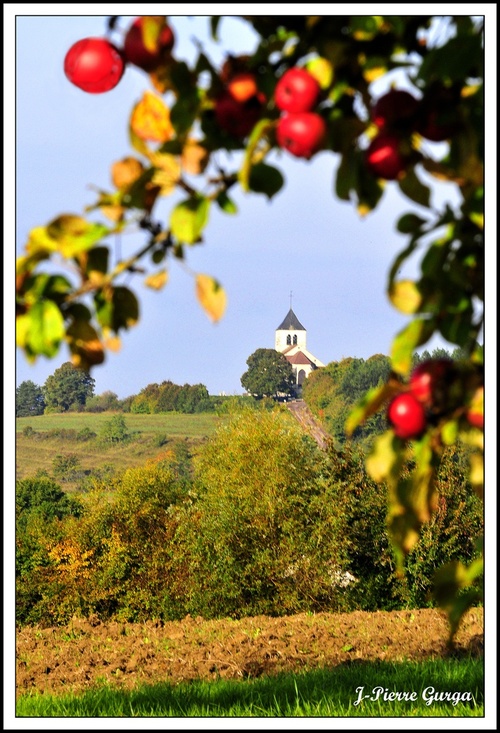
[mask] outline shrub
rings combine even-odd
[[[122,414],[114,416],[105,422],[99,434],[100,440],[113,443],[122,442],[129,438],[129,434],[127,431],[127,426],[124,418]]]
[[[82,441],[85,442],[94,439],[98,435],[88,427],[84,427],[86,428],[83,428],[77,433],[76,438],[78,441]]]
[[[342,595],[327,575],[333,566],[342,564],[337,552],[335,508],[325,500],[322,478],[323,458],[314,442],[304,435],[289,414],[277,409],[271,412],[248,410],[232,417],[207,445],[195,464],[197,497],[191,508],[186,508],[174,540],[177,589],[172,595],[180,600],[184,594],[187,612],[207,617],[256,615],[260,613],[281,615],[300,611],[342,607]]]
[[[52,462],[54,476],[64,482],[73,480],[75,476],[81,469],[80,458],[75,454],[67,454],[63,455],[56,455]]]

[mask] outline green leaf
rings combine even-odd
[[[221,16],[213,15],[215,16],[209,16],[210,18],[210,27],[212,39],[215,41],[219,41],[217,33],[219,25],[221,18]]]
[[[172,107],[170,113],[171,121],[176,131],[177,135],[181,136],[191,128],[196,118],[199,111],[199,99],[197,93],[192,93],[180,95],[176,102]]]
[[[172,210],[170,218],[170,227],[172,235],[181,242],[188,244],[194,244],[200,240],[202,232],[208,221],[210,206],[210,200],[206,197],[199,194],[195,194],[188,199],[179,204]]]
[[[411,371],[413,353],[416,348],[426,343],[435,331],[435,323],[434,319],[422,319],[416,318],[409,323],[404,329],[397,334],[392,343],[391,348],[391,357],[392,367],[396,373],[406,376]]]
[[[17,345],[25,350],[28,357],[32,360],[40,354],[50,358],[56,355],[65,334],[65,328],[63,316],[58,306],[51,300],[41,300],[36,303],[24,314],[17,319]]]
[[[482,42],[480,34],[468,36],[461,35],[450,39],[445,45],[430,50],[425,56],[418,73],[418,78],[428,83],[433,80],[446,81],[463,81],[469,74],[469,69],[474,69],[476,76],[482,76],[483,56]]]
[[[270,199],[280,191],[284,183],[284,178],[280,171],[276,168],[261,162],[251,167],[248,183],[249,190],[258,193],[263,193]]]
[[[97,318],[101,326],[117,332],[121,329],[127,329],[135,324],[139,318],[139,305],[136,297],[132,291],[122,285],[96,293],[94,299]]]
[[[245,150],[245,154],[242,166],[238,174],[238,179],[243,190],[247,192],[250,190],[250,178],[254,164],[253,159],[258,145],[263,136],[274,129],[274,123],[271,119],[263,118],[254,127],[250,136]]]
[[[339,167],[338,166],[335,182],[335,193],[338,198],[345,201],[350,201],[351,197],[351,190],[355,189],[356,185],[356,167],[354,164],[354,157],[352,152],[348,151],[342,155]]]
[[[422,226],[426,223],[425,220],[415,214],[411,213],[407,213],[400,218],[397,223],[397,230],[402,233],[415,235],[421,232]]]
[[[453,344],[464,347],[474,338],[471,321],[472,315],[472,311],[469,310],[464,313],[450,314],[439,320],[439,331],[446,340]]]
[[[227,214],[233,215],[238,213],[238,209],[235,203],[230,199],[225,191],[221,191],[217,196],[216,201],[220,208]]]
[[[413,168],[406,170],[406,174],[398,181],[399,189],[409,198],[422,206],[429,207],[430,203],[430,189],[419,180]]]

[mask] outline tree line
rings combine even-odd
[[[220,400],[210,396],[204,384],[193,385],[187,384],[181,386],[167,380],[157,384],[149,384],[137,394],[121,399],[112,391],[108,390],[99,395],[95,395],[95,380],[86,372],[73,366],[70,362],[66,362],[47,378],[43,386],[36,385],[32,380],[23,381],[16,389],[16,417],[27,417],[56,412],[81,411],[92,412],[118,411],[137,413],[153,413],[173,411],[188,413],[207,411],[213,411]]]
[[[79,411],[94,412],[126,412],[148,414],[174,411],[183,413],[214,412],[226,401],[223,397],[210,395],[205,385],[176,384],[169,380],[149,384],[137,394],[121,399],[111,389],[95,395],[95,380],[86,372],[66,362],[47,378],[42,387],[29,380],[23,381],[16,389],[16,417],[27,417],[57,412]],[[346,438],[345,425],[349,412],[366,391],[385,382],[391,370],[390,358],[380,353],[366,359],[351,357],[332,362],[312,372],[303,384],[303,397],[313,412],[323,423],[334,440],[343,444]],[[281,395],[291,396],[295,380],[291,366],[282,354],[273,349],[259,348],[247,360],[248,370],[241,376],[241,384],[255,400],[276,399]],[[385,415],[377,413],[355,429],[352,439],[361,441],[382,431],[386,425]],[[413,356],[413,366],[430,359],[448,358],[457,360],[463,358],[462,350],[457,348],[451,354],[439,347],[431,353],[426,350]]]

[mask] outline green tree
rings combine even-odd
[[[325,457],[314,442],[305,435],[288,411],[276,407],[270,411],[242,410],[223,423],[195,461],[195,481],[196,501],[180,521],[175,540],[176,575],[184,580],[177,592],[187,594],[186,611],[208,617],[227,615],[238,617],[263,613],[278,615],[306,610],[343,608],[343,590],[331,583],[329,573],[342,566],[342,558],[337,528],[339,521],[337,505],[329,500],[322,477]]]
[[[258,398],[267,397],[275,397],[279,394],[290,394],[295,381],[292,367],[284,355],[273,349],[259,348],[247,359],[248,370],[241,376],[241,384],[248,393]]]
[[[98,436],[102,441],[114,443],[125,441],[129,436],[125,419],[121,414],[119,415],[115,415],[105,422]]]
[[[22,417],[40,415],[44,414],[45,402],[41,387],[30,380],[25,380],[16,389],[16,397],[15,401],[16,407],[16,417]]]
[[[66,412],[71,408],[75,406],[84,407],[88,398],[93,397],[95,381],[88,372],[73,366],[71,362],[66,362],[55,370],[54,374],[48,377],[43,387],[43,394],[45,399],[46,407],[54,411]]]
[[[437,472],[445,447],[458,442],[471,445],[469,473],[476,492],[482,492],[482,418],[484,391],[482,337],[484,292],[484,16],[383,15],[261,16],[231,16],[252,27],[257,36],[256,48],[247,56],[230,55],[218,69],[199,44],[197,57],[191,64],[159,51],[157,66],[144,74],[149,87],[132,109],[128,124],[133,152],[112,165],[112,190],[99,192],[84,214],[63,214],[32,230],[16,269],[17,343],[29,360],[55,356],[63,344],[68,344],[74,365],[88,369],[105,361],[105,349],[139,320],[139,299],[121,275],[148,271],[146,284],[159,290],[166,282],[168,265],[184,258],[191,245],[205,239],[213,209],[232,215],[237,209],[230,195],[233,187],[271,199],[286,185],[282,172],[270,161],[273,152],[282,148],[293,156],[312,159],[320,148],[332,151],[338,163],[332,191],[364,217],[383,203],[385,191],[395,185],[413,207],[392,223],[406,241],[388,267],[387,294],[394,307],[410,319],[395,337],[390,350],[391,374],[386,383],[369,390],[350,414],[345,427],[349,435],[402,391],[407,391],[414,353],[438,335],[465,353],[453,390],[460,397],[440,412],[439,419],[426,419],[421,435],[403,440],[390,428],[377,438],[366,465],[373,479],[389,488],[389,527],[400,567],[435,508]],[[297,139],[297,127],[274,93],[281,78],[297,66],[310,72],[319,84],[319,95],[308,110],[308,139]],[[215,276],[193,272],[198,300],[212,321],[220,320],[225,310],[225,292]],[[146,240],[125,260],[111,255],[108,235],[136,228],[138,223]],[[442,587],[449,590],[447,606],[481,569],[478,564],[442,577]],[[434,206],[428,181],[430,176],[453,185],[460,200],[456,205]],[[148,45],[159,39],[169,19],[151,15],[145,28]],[[254,80],[246,99],[239,98],[235,78],[242,69]],[[175,188],[180,192],[168,215],[158,214],[156,205]],[[420,269],[414,279],[400,276],[403,266],[418,252]],[[397,88],[381,97],[374,82],[389,74]],[[47,261],[66,263],[71,274],[46,272]],[[224,16],[208,17],[214,39]],[[409,477],[402,470],[413,456],[415,468]],[[108,31],[118,30],[115,17]]]
[[[86,411],[91,412],[118,411],[121,410],[121,405],[119,400],[117,394],[109,390],[99,395],[93,395],[86,400],[85,407]]]
[[[310,375],[303,388],[303,397],[315,414],[323,420],[333,438],[340,444],[346,443],[345,423],[353,408],[366,392],[385,383],[391,371],[390,358],[379,353],[366,360],[359,358],[347,358],[327,364],[325,368],[315,371]],[[379,412],[368,419],[353,431],[351,438],[357,441],[364,441],[383,431],[387,426],[385,415]]]

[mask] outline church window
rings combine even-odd
[[[291,335],[289,335],[291,334],[287,335],[287,345],[291,345]]]
[[[296,345],[297,343],[297,335],[294,335],[293,338],[293,344]]]

